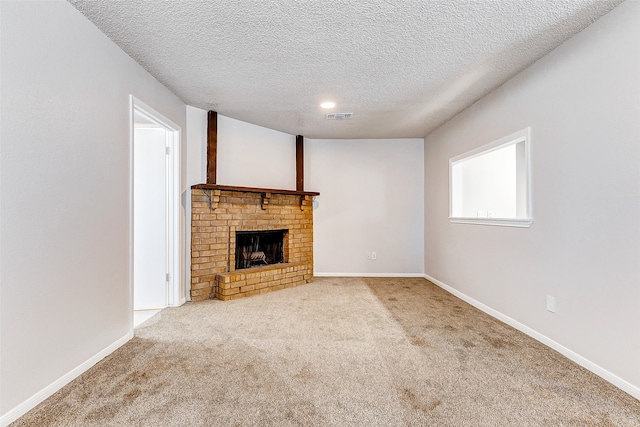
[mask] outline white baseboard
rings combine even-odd
[[[323,272],[314,272],[314,277],[387,277],[391,278],[396,277],[408,277],[421,278],[425,277],[424,273],[345,273]]]
[[[101,360],[129,341],[133,336],[130,332],[80,365],[58,379],[0,417],[0,427],[5,427],[12,423],[52,395],[70,382],[78,377]]]
[[[478,301],[442,282],[426,274],[423,277],[455,296],[484,312],[518,330],[526,334],[540,342],[557,351],[569,359],[597,375],[639,400],[640,400],[640,388],[619,377],[555,341],[517,321],[493,309]]]

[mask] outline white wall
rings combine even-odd
[[[206,175],[207,161],[206,157],[207,151],[207,111],[190,106],[186,106],[187,135],[187,152],[186,185],[189,187],[193,185],[206,183]]]
[[[559,349],[640,398],[640,28],[640,1],[627,1],[607,15],[495,91],[425,138],[425,268],[428,275],[541,335]],[[448,218],[448,159],[528,126],[532,127],[533,224],[531,228],[510,228],[449,223]],[[546,311],[546,295],[556,296],[556,314]]]
[[[130,120],[129,93],[134,95],[183,128],[186,124],[184,104],[138,65],[66,1],[43,2],[2,2],[1,90],[2,94],[1,223],[2,288],[1,313],[1,424],[7,422],[87,367],[84,363],[126,341],[129,336],[129,168]]]
[[[423,271],[423,224],[424,188],[423,139],[343,140],[310,140],[305,140],[305,190],[321,192],[314,204],[314,262],[316,275],[421,275]],[[376,252],[377,260],[366,260],[366,252]]]
[[[295,136],[219,115],[218,122],[217,184],[224,185],[256,187],[279,189],[296,190],[296,151]]]
[[[294,190],[296,186],[296,153],[295,136],[230,118],[218,114],[217,167],[217,185],[242,186]],[[187,182],[189,186],[206,182],[207,154],[207,111],[189,106],[187,106],[187,169]]]

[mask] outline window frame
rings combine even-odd
[[[456,223],[482,225],[528,228],[533,224],[532,205],[531,148],[531,127],[526,128],[449,159],[449,219],[451,223]],[[526,218],[490,218],[462,217],[453,215],[453,167],[457,164],[465,160],[469,160],[524,141],[524,166],[525,170],[523,174],[526,179],[526,183],[524,187],[526,191],[525,200],[526,208],[525,206]]]

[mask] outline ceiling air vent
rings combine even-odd
[[[348,120],[352,118],[353,114],[354,113],[330,113],[326,114],[326,119],[329,120]]]

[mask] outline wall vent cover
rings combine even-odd
[[[353,114],[354,113],[330,113],[326,114],[326,119],[329,120],[348,120],[352,118]]]

